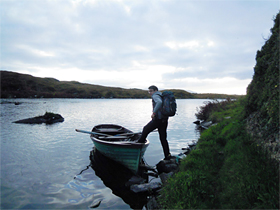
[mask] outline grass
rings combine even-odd
[[[209,120],[214,120],[210,118],[215,118],[219,123],[215,126],[211,127],[202,133],[196,148],[180,163],[180,171],[172,177],[164,187],[160,195],[159,201],[163,209],[262,209],[279,209],[279,163],[271,159],[269,154],[252,139],[247,133],[245,129],[243,102],[239,101],[223,103],[220,107],[215,109],[215,113],[211,113]]]

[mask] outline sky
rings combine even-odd
[[[147,89],[151,85],[156,85],[160,89],[181,89],[192,92],[203,93],[246,94],[246,89],[253,78],[256,53],[265,43],[271,34],[270,30],[274,24],[274,19],[280,8],[279,0],[164,0],[0,0],[1,30],[0,69],[42,77],[51,77],[63,81],[77,81],[85,83],[114,87]]]

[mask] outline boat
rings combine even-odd
[[[134,133],[130,130],[118,125],[110,124],[101,124],[93,127],[90,137],[94,144],[96,149],[105,156],[123,165],[129,169],[135,174],[137,174],[139,166],[140,161],[144,155],[145,152],[149,144],[149,140],[146,139],[145,143],[138,143],[137,141],[140,137],[142,133]]]
[[[130,190],[130,186],[134,184],[138,184],[137,181],[145,183],[148,182],[148,176],[143,177],[141,176],[135,176],[133,172],[126,167],[119,163],[109,158],[102,154],[95,148],[90,152],[90,157],[91,167],[94,171],[97,176],[102,180],[105,186],[111,189],[113,194],[119,197],[126,203],[130,206],[131,209],[142,209],[147,203],[147,195],[143,193],[139,194],[135,193]],[[100,199],[99,196],[94,196],[94,201],[96,198],[96,203]],[[140,167],[138,174],[142,172]],[[136,180],[135,183],[132,181]]]

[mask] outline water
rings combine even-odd
[[[109,123],[121,125],[135,132],[141,131],[143,126],[150,120],[151,110],[151,99],[19,99],[9,100],[23,103],[17,106],[13,103],[1,104],[1,209],[88,209],[98,201],[102,201],[98,208],[105,209],[131,209],[130,205],[114,194],[110,188],[106,187],[101,179],[96,175],[94,170],[90,167],[81,174],[77,175],[90,164],[89,156],[93,146],[88,134],[74,132],[76,128],[90,131],[97,124]],[[190,99],[192,100],[177,100],[178,108],[178,115],[169,119],[168,137],[171,153],[176,155],[182,152],[181,148],[186,147],[199,137],[194,126],[196,108],[202,105],[205,100]],[[11,122],[18,120],[42,115],[47,111],[61,114],[65,118],[64,122],[51,125],[42,124],[38,125],[16,124]],[[150,144],[145,154],[145,160],[150,165],[156,165],[163,157],[163,152],[156,132],[149,134]]]

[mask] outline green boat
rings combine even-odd
[[[136,143],[142,133],[135,133],[121,126],[112,124],[101,124],[93,127],[91,136],[90,136],[94,144],[96,149],[105,156],[115,161],[120,163],[129,169],[136,174],[138,171],[140,161],[144,155],[145,152],[150,142],[147,140],[143,143]]]

